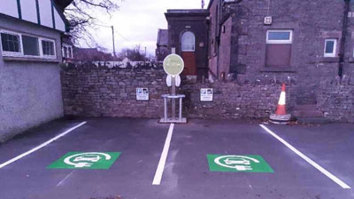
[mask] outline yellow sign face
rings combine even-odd
[[[163,62],[163,67],[166,73],[173,76],[178,75],[183,72],[184,66],[184,62],[182,58],[178,55],[176,54],[171,54],[166,57]]]

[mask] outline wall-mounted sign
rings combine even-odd
[[[201,89],[200,90],[200,100],[203,101],[213,101],[213,89],[211,88],[203,88]]]
[[[272,23],[272,16],[266,16],[264,19],[264,24],[267,25],[271,25]]]
[[[136,88],[136,99],[140,101],[148,101],[149,99],[149,92],[148,88]]]

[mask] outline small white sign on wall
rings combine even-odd
[[[206,102],[214,101],[213,100],[213,89],[211,88],[201,88],[200,91],[200,100]]]
[[[148,101],[149,99],[149,92],[148,88],[136,88],[136,100],[141,101]]]
[[[271,25],[273,21],[273,20],[272,16],[266,16],[264,19],[264,24],[267,25]]]

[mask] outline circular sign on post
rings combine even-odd
[[[163,64],[164,71],[168,74],[174,76],[181,74],[184,68],[184,62],[182,58],[179,55],[175,54],[170,54],[164,59]]]

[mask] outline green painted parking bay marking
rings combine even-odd
[[[105,169],[105,170],[109,169],[116,160],[117,160],[121,153],[119,152],[69,152],[59,159],[51,164],[46,168],[53,169]]]
[[[269,166],[269,165],[261,156],[257,155],[224,155],[208,154],[207,157],[210,171],[217,172],[245,172],[268,173],[274,173],[273,169]]]

